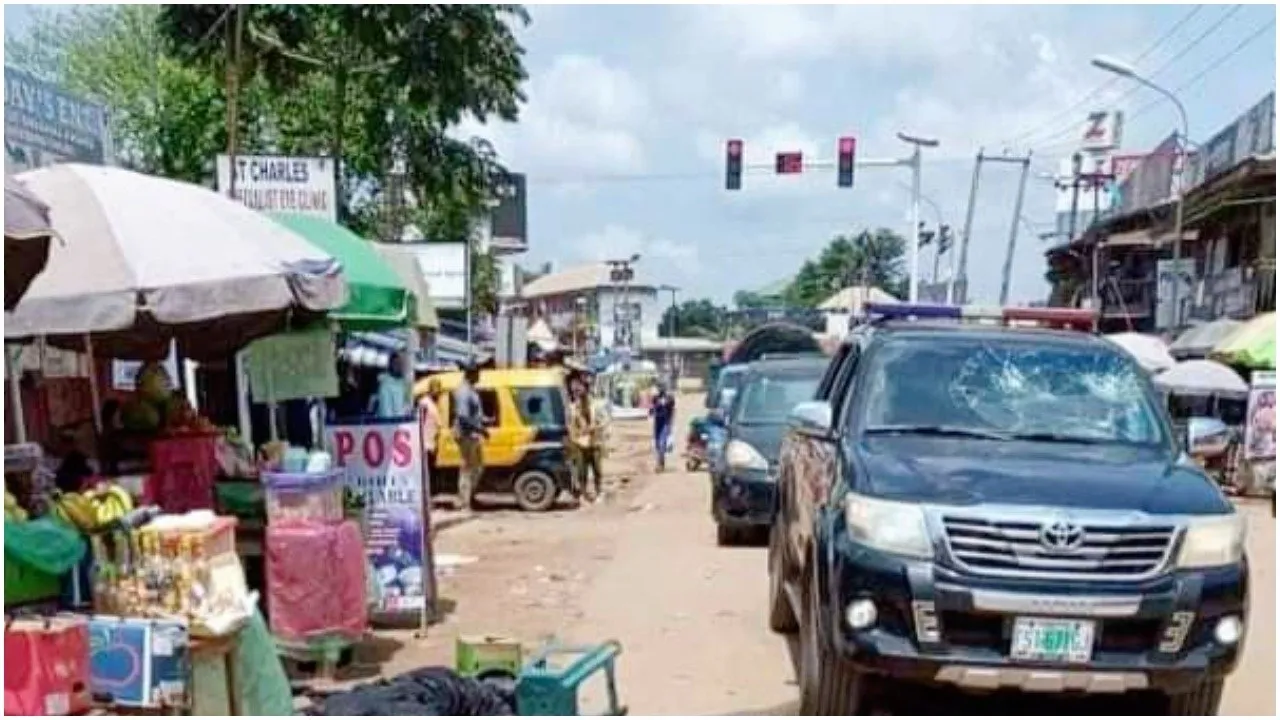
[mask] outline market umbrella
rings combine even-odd
[[[50,242],[53,231],[50,224],[48,207],[17,180],[6,172],[5,179],[5,190],[4,307],[6,311],[13,309],[35,279],[45,269],[48,259]]]
[[[1108,335],[1106,339],[1122,348],[1127,352],[1148,372],[1158,373],[1173,367],[1176,363],[1163,340],[1156,336],[1138,333],[1126,332]]]
[[[1196,396],[1231,396],[1242,397],[1248,394],[1248,384],[1232,369],[1213,360],[1187,360],[1179,363],[1172,368],[1155,376],[1154,381],[1157,387],[1172,393]]]
[[[414,295],[416,306],[416,320],[418,327],[434,330],[439,330],[439,320],[431,295],[429,283],[424,277],[412,248],[392,243],[375,243],[374,248],[397,274],[405,285]]]
[[[347,303],[328,314],[349,331],[387,329],[411,324],[416,308],[413,295],[403,281],[371,243],[340,224],[311,215],[272,213],[271,217],[341,263],[349,292]]]
[[[1255,369],[1274,369],[1276,365],[1275,345],[1276,339],[1276,313],[1266,313],[1255,317],[1238,328],[1214,347],[1210,354],[1213,358],[1229,364]]]
[[[1205,358],[1218,343],[1237,329],[1241,323],[1235,320],[1227,318],[1221,318],[1210,322],[1191,327],[1178,336],[1169,347],[1170,354],[1178,359],[1193,358]]]
[[[176,339],[185,356],[198,360],[223,358],[252,339],[276,331],[292,319],[304,322],[346,303],[346,287],[338,261],[268,217],[203,187],[109,167],[66,164],[29,171],[17,177],[49,206],[53,227],[62,242],[52,245],[48,265],[13,311],[6,312],[4,328],[6,340],[45,337],[53,344],[79,350],[89,337],[100,354],[122,359],[163,357],[171,339]]]

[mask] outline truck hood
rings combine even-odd
[[[871,495],[888,499],[934,504],[969,505],[988,503],[1141,511],[1153,514],[1206,514],[1231,512],[1230,504],[1212,481],[1197,468],[1170,459],[1164,450],[1156,448],[927,437],[885,436],[864,438],[851,447],[855,473]]]

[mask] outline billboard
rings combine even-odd
[[[1179,136],[1175,133],[1169,136],[1139,162],[1119,188],[1120,201],[1119,206],[1120,212],[1128,212],[1156,206],[1170,199],[1174,194],[1174,178],[1180,152]]]
[[[1178,260],[1162,259],[1157,261],[1157,303],[1155,323],[1158,330],[1173,329],[1181,327],[1187,315],[1187,309],[1195,302],[1195,285],[1197,278],[1195,258],[1182,258]],[[1178,311],[1176,315],[1172,296],[1176,285]]]
[[[6,153],[6,171],[14,173],[63,162],[74,162],[100,165],[109,163],[111,159],[109,127],[106,107],[70,94],[52,84],[9,66],[4,67],[4,138]]]
[[[1116,110],[1096,110],[1089,113],[1082,129],[1080,137],[1080,149],[1093,152],[1101,152],[1115,149],[1120,145],[1123,126],[1123,114]]]
[[[466,268],[466,254],[467,242],[429,242],[406,245],[405,248],[414,255],[419,271],[428,284],[433,302],[437,308],[449,308],[456,309],[465,307],[467,295]]]
[[[516,253],[526,251],[528,247],[527,228],[527,187],[526,176],[522,173],[507,173],[496,180],[496,194],[498,203],[491,213],[492,229],[490,242],[493,249],[501,253]]]
[[[1273,91],[1205,143],[1203,153],[1204,158],[1200,171],[1202,177],[1196,179],[1207,181],[1229,170],[1251,156],[1269,153],[1275,150],[1274,122],[1275,108],[1275,95]]]
[[[292,213],[317,216],[330,221],[337,221],[335,181],[333,166],[330,158],[257,155],[237,155],[234,197],[243,204],[258,211]],[[231,186],[231,165],[229,156],[221,154],[216,159],[218,191],[225,193]]]

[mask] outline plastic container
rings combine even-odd
[[[344,521],[343,498],[343,474],[339,469],[320,473],[263,473],[262,480],[264,486],[268,524],[278,524],[302,521],[307,522],[338,523]]]

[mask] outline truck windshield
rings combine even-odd
[[[901,433],[976,437],[991,440],[1032,440],[1053,442],[1161,445],[1168,443],[1168,430],[1138,367],[1119,352],[1108,348],[1024,338],[963,337],[965,336],[891,338],[869,357],[859,424],[865,433]]]

